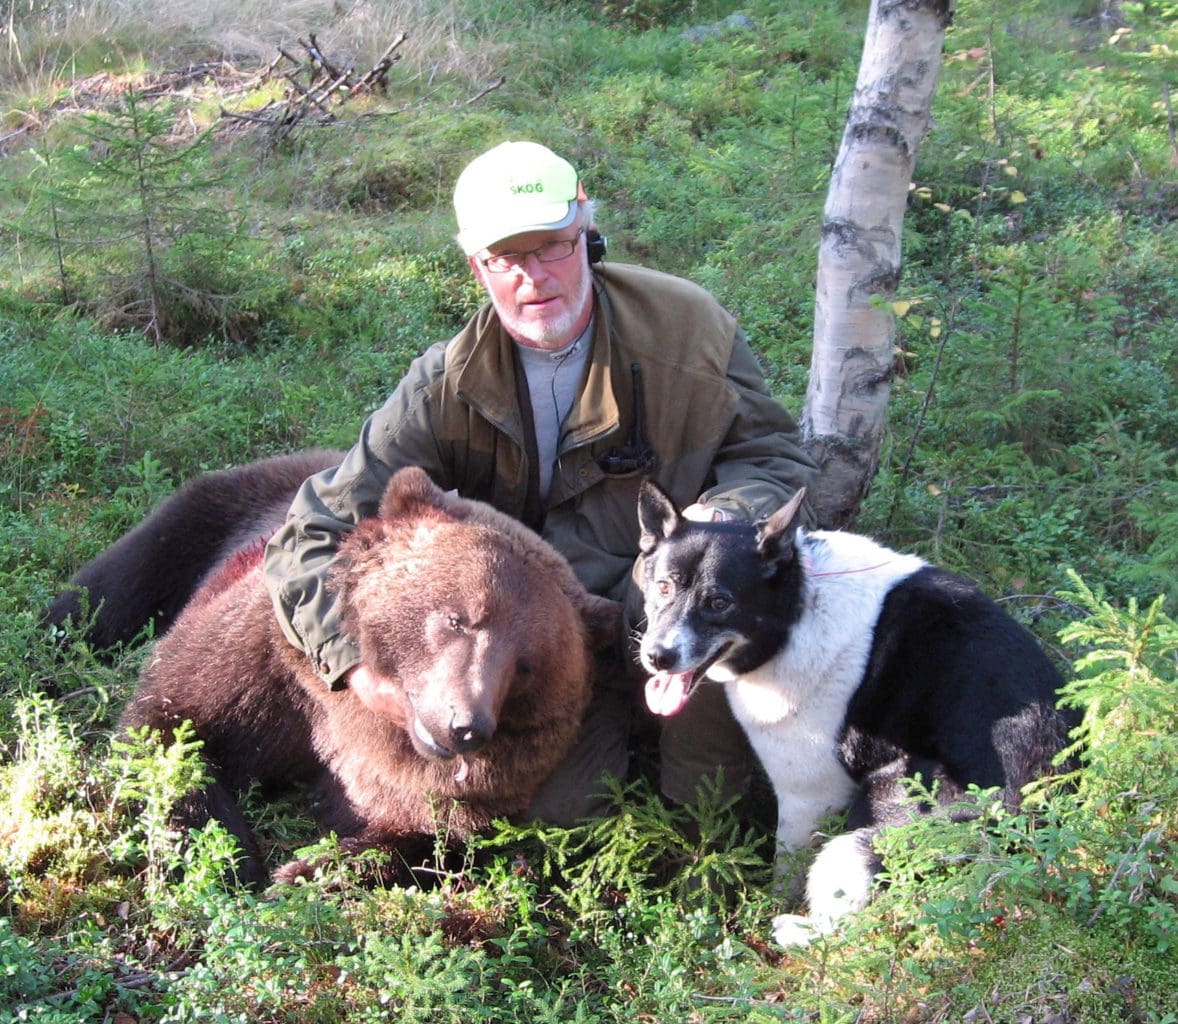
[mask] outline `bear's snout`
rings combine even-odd
[[[451,721],[449,729],[450,745],[455,752],[460,754],[473,753],[485,745],[491,739],[496,725],[487,715],[479,713],[464,713],[456,711]]]
[[[452,708],[432,716],[420,709],[415,714],[412,725],[412,739],[419,752],[428,757],[442,759],[449,759],[457,756],[476,753],[488,743],[495,733],[496,722],[490,715],[475,709]]]

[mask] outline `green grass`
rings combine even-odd
[[[762,803],[712,809],[698,822],[666,810],[642,778],[620,795],[617,815],[579,831],[506,828],[429,890],[365,889],[342,863],[322,883],[250,895],[220,886],[229,840],[215,828],[183,845],[161,828],[158,811],[192,763],[111,750],[109,732],[149,647],[137,646],[106,662],[82,647],[60,654],[37,614],[67,577],[191,474],[298,447],[348,444],[418,351],[455,331],[480,300],[452,236],[449,189],[473,154],[504,138],[534,137],[571,156],[597,198],[612,258],[644,262],[701,280],[741,317],[780,399],[796,411],[806,390],[820,209],[858,62],[867,4],[747,4],[754,27],[688,42],[680,32],[733,14],[732,3],[578,0],[527,9],[500,3],[328,4],[143,4],[109,3],[14,3],[1,65],[0,266],[0,992],[0,1019],[200,1021],[943,1021],[1173,1022],[1177,736],[1174,624],[1153,600],[1178,593],[1178,328],[1175,156],[1163,87],[1173,76],[1174,12],[1166,5],[960,1],[906,220],[896,374],[880,468],[858,526],[977,578],[1076,672],[1091,753],[1078,789],[1036,808],[1036,823],[996,816],[977,829],[923,823],[894,837],[888,890],[846,933],[804,952],[775,949],[767,925],[785,903],[769,879]],[[221,107],[255,111],[280,91],[254,73],[309,32],[364,67],[403,29],[411,36],[387,93],[339,107],[334,124],[302,127],[280,144],[217,118]],[[168,80],[183,87],[144,103],[174,127],[160,153],[176,160],[142,191],[119,184],[126,93]],[[143,295],[143,237],[123,230],[133,203],[151,211],[172,328],[156,343],[127,312],[127,296]],[[299,798],[251,807],[276,863],[316,838]],[[209,60],[195,79],[176,70]]]

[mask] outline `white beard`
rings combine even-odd
[[[526,319],[518,316],[514,306],[508,308],[492,299],[501,322],[510,335],[522,344],[544,349],[558,349],[572,341],[583,327],[581,321],[590,300],[592,285],[592,275],[587,269],[581,278],[578,291],[566,303],[564,311],[555,317],[538,320]]]

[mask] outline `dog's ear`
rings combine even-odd
[[[638,514],[640,529],[639,550],[644,555],[649,555],[659,541],[668,537],[681,522],[681,516],[669,496],[653,481],[647,479],[642,482],[639,493]]]
[[[766,565],[767,574],[771,576],[780,562],[792,559],[794,552],[794,539],[800,524],[798,514],[805,496],[805,488],[800,488],[790,500],[767,519],[758,524],[757,533],[757,549]]]

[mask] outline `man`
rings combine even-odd
[[[418,357],[386,403],[368,419],[340,466],[307,480],[265,556],[266,578],[287,637],[309,655],[328,686],[350,686],[367,705],[380,711],[392,687],[362,664],[352,639],[343,635],[326,577],[341,536],[361,518],[374,514],[387,480],[402,465],[420,464],[439,486],[489,503],[536,529],[566,557],[587,590],[627,602],[630,623],[637,625],[642,601],[632,580],[638,548],[637,495],[640,481],[649,474],[694,515],[759,517],[770,513],[811,480],[816,468],[799,446],[795,422],[769,394],[756,360],[734,318],[705,291],[686,281],[639,267],[601,263],[605,241],[594,231],[593,209],[571,164],[535,142],[505,142],[471,161],[455,184],[457,240],[489,300],[461,332]],[[578,746],[541,792],[532,809],[536,817],[562,825],[605,811],[602,776],[625,777],[631,719],[637,705],[633,658],[621,650],[604,661]],[[736,793],[746,782],[750,754],[719,687],[708,687],[662,730],[659,756],[663,792],[673,800],[692,800],[699,782],[722,766],[728,790]]]

